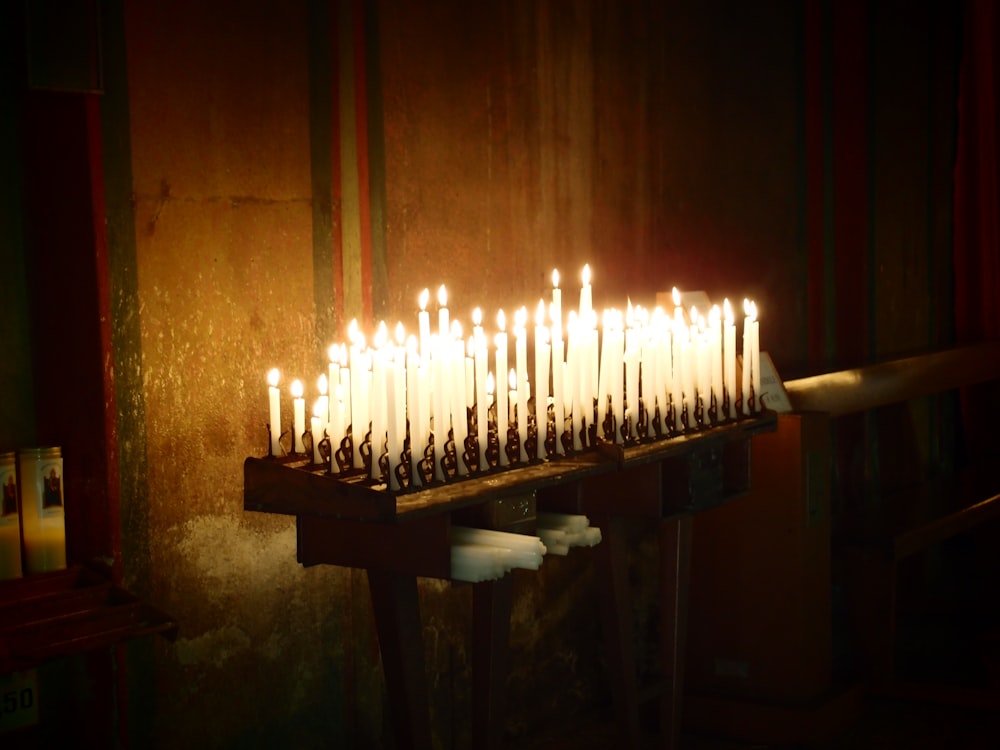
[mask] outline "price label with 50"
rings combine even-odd
[[[38,696],[37,673],[34,669],[23,672],[16,672],[0,676],[0,734],[17,729],[38,725]]]

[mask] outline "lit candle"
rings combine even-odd
[[[639,388],[641,347],[638,330],[635,326],[635,314],[630,302],[628,317],[628,326],[625,331],[624,350],[623,358],[624,362],[625,403],[626,407],[623,414],[623,423],[626,427],[628,436],[634,440],[637,436],[637,426],[639,418]],[[619,442],[620,429],[616,433],[616,442]]]
[[[520,419],[520,415],[517,410],[519,405],[518,378],[515,369],[511,368],[508,374],[508,384],[509,388],[508,397],[509,404],[513,405],[513,411],[509,416],[509,422],[507,429],[512,427],[519,433],[517,429]]]
[[[723,306],[724,319],[723,352],[724,382],[725,397],[728,401],[728,418],[733,419],[737,418],[736,403],[736,336],[734,314],[729,299],[725,298]]]
[[[384,321],[380,321],[374,340],[371,362],[370,416],[371,420],[371,456],[369,476],[376,481],[381,479],[380,457],[387,449],[387,390],[388,378],[386,370],[391,360],[391,353],[387,350],[388,334]]]
[[[448,392],[451,396],[451,421],[457,459],[457,473],[462,476],[469,472],[463,457],[465,449],[465,441],[468,436],[468,416],[466,390],[465,348],[462,338],[461,324],[457,320],[452,322],[452,336],[450,342],[452,348],[451,365],[451,381]]]
[[[320,464],[324,462],[320,451],[320,444],[324,435],[324,425],[328,417],[328,405],[325,401],[325,397],[319,397],[314,405],[313,415],[310,420],[310,424],[313,447],[313,453],[312,460],[314,464]]]
[[[507,433],[509,425],[509,403],[507,390],[500,382],[496,391],[496,419],[499,442],[499,466],[508,466],[508,460],[506,452],[507,442]],[[507,335],[505,325],[505,316],[502,308],[497,315],[498,332],[495,336],[495,371],[501,379],[507,371]]]
[[[579,316],[581,320],[586,320],[592,311],[592,300],[591,273],[589,264],[585,264],[582,273],[582,283],[580,295]]]
[[[751,302],[751,344],[752,366],[752,382],[755,399],[754,407],[756,412],[762,411],[761,395],[762,391],[761,380],[760,352],[759,333],[759,324],[756,301]]]
[[[450,334],[449,312],[447,306],[447,294],[445,285],[441,284],[438,291],[439,313],[439,336],[446,339]]]
[[[711,396],[715,403],[716,408],[714,413],[716,422],[720,422],[725,417],[722,412],[723,400],[722,337],[721,310],[718,305],[714,305],[710,311],[709,324],[710,368]]]
[[[293,431],[294,433],[293,452],[299,454],[304,453],[305,449],[303,438],[305,431],[305,402],[303,396],[303,388],[302,384],[299,380],[295,380],[291,386],[291,391],[293,398]]]
[[[447,407],[447,384],[450,379],[447,365],[447,339],[437,335],[432,337],[431,389],[432,407],[432,433],[434,437],[430,456],[434,466],[434,475],[437,480],[444,480],[443,467],[437,459],[439,451],[443,456],[444,446],[447,439],[450,426],[450,412]]]
[[[519,455],[522,461],[529,460],[526,445],[528,433],[527,405],[528,397],[527,358],[527,343],[526,334],[527,312],[526,307],[521,307],[515,315],[515,359],[517,399],[517,424],[520,447]]]
[[[426,308],[429,298],[429,289],[425,288],[421,293],[418,300],[420,308],[418,316],[419,352],[420,356],[423,361],[427,361],[430,355],[430,331],[429,314]]]
[[[743,413],[747,415],[751,414],[750,407],[751,374],[752,368],[752,347],[751,304],[749,299],[744,298],[744,304],[743,347],[742,370],[742,393]]]
[[[555,328],[553,330],[553,338],[551,351],[552,361],[552,391],[555,428],[555,450],[557,454],[564,454],[564,449],[561,438],[565,428],[564,393],[564,343],[561,336],[561,326],[559,331],[559,335],[557,339]],[[556,321],[556,316],[553,310],[552,318]]]
[[[336,389],[340,382],[340,357],[339,359],[340,347],[336,344],[332,344],[328,349],[328,369],[327,386],[324,393],[331,395],[335,393]],[[332,422],[334,417],[332,413],[333,407],[332,400],[328,397],[327,402],[328,413],[326,416],[327,423]]]
[[[479,468],[482,472],[488,468],[486,453],[488,445],[488,422],[489,404],[487,395],[488,367],[488,353],[486,340],[482,327],[482,311],[477,307],[473,313],[474,333],[473,337],[475,382],[476,394],[475,399],[477,419],[477,433],[479,448]]]
[[[548,339],[549,331],[544,324],[546,311],[544,301],[540,299],[536,315],[535,344],[535,387],[534,397],[536,424],[538,433],[536,454],[538,459],[544,459],[546,455],[545,441],[547,436],[548,413],[549,377],[549,367],[551,354],[551,346]]]
[[[570,426],[573,449],[578,451],[583,447],[580,435],[583,423],[583,408],[580,401],[581,357],[581,326],[578,317],[571,310],[567,321],[568,345],[565,373],[565,400],[571,412]]]
[[[334,388],[330,399],[329,422],[327,430],[330,441],[331,460],[330,467],[332,472],[339,473],[340,469],[336,457],[336,453],[339,448],[345,432],[345,412],[343,400],[344,386],[338,385]]]
[[[350,394],[349,406],[345,408],[345,417],[351,428],[353,452],[352,463],[354,468],[363,468],[363,457],[361,453],[361,445],[368,430],[367,380],[370,376],[370,357],[367,351],[364,335],[359,332],[357,320],[353,318],[348,329],[348,335],[351,342],[348,361],[349,371],[348,383],[345,389],[345,397]]]
[[[559,287],[559,282],[560,278],[558,270],[554,269],[552,273],[552,299],[550,311],[552,326],[551,336],[553,344],[562,339],[562,323],[561,290]]]
[[[321,416],[323,429],[325,431],[330,420],[329,415],[330,410],[328,393],[328,382],[326,374],[321,374],[317,380],[317,390],[319,394],[315,407],[323,409],[323,413],[316,416]],[[331,370],[334,369],[331,362]]]
[[[418,338],[412,335],[407,339],[406,354],[406,408],[408,419],[411,465],[411,486],[422,486],[422,481],[419,475],[419,463],[422,458],[424,439],[422,428],[424,417],[422,413],[421,384],[421,366],[420,344]]]
[[[268,382],[270,449],[271,456],[277,456],[281,455],[280,440],[281,429],[280,418],[280,394],[278,386],[280,375],[278,368],[274,368],[269,371],[267,378]]]
[[[681,431],[682,425],[681,415],[683,407],[683,375],[681,338],[684,325],[677,326],[676,315],[671,324],[671,403],[673,410],[673,426],[675,431]]]

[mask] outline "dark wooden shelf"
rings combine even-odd
[[[0,582],[0,674],[36,667],[48,659],[96,651],[136,637],[160,634],[172,640],[177,632],[177,623],[169,616],[115,585],[100,571],[86,566],[75,565],[64,570],[32,575]]]

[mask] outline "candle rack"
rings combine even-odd
[[[619,425],[609,404],[602,419],[598,400],[594,400],[593,421],[583,420],[580,432],[581,449],[574,449],[571,420],[564,420],[563,431],[557,435],[555,414],[551,404],[546,407],[544,457],[538,457],[539,430],[534,399],[529,401],[525,446],[526,460],[522,458],[519,432],[516,426],[516,409],[507,431],[506,464],[500,462],[500,444],[495,405],[488,410],[486,461],[481,463],[476,409],[467,409],[467,435],[460,454],[452,428],[438,451],[433,431],[427,438],[419,460],[414,465],[409,428],[400,455],[392,462],[384,441],[377,456],[373,456],[371,431],[366,432],[358,448],[362,466],[354,466],[353,428],[348,426],[335,451],[329,435],[325,433],[320,445],[321,464],[309,459],[314,455],[311,432],[306,431],[303,436],[306,451],[297,454],[287,450],[284,457],[275,457],[270,450],[270,426],[266,425],[268,459],[284,459],[282,463],[304,466],[347,482],[394,494],[420,491],[430,487],[464,481],[480,476],[511,471],[530,464],[564,461],[575,456],[610,449],[665,442],[694,435],[707,430],[718,430],[762,417],[762,413],[756,411],[756,397],[751,387],[747,401],[753,414],[743,415],[743,396],[736,399],[736,418],[719,419],[718,402],[713,397],[707,409],[699,396],[692,405],[683,400],[679,417],[672,402],[663,414],[657,405],[652,416],[640,396],[636,406],[637,420],[627,418]],[[282,433],[279,442],[282,448],[295,437],[290,430]],[[729,395],[725,394],[722,413],[728,413]],[[557,439],[564,450],[556,451]],[[379,469],[373,472],[373,461]]]

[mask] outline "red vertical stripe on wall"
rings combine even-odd
[[[807,257],[807,305],[808,361],[811,371],[821,371],[826,362],[825,319],[825,282],[824,259],[825,240],[824,221],[825,188],[824,137],[825,120],[824,101],[825,96],[823,6],[822,0],[810,0],[806,3],[804,18],[804,104],[805,150],[805,210]]]
[[[340,106],[339,63],[340,58],[339,25],[339,14],[334,6],[329,13],[328,37],[330,46],[330,58],[333,69],[330,77],[331,83],[330,100],[331,104],[330,133],[331,223],[331,247],[333,258],[333,276],[334,320],[340,322],[344,320],[343,236],[342,231],[342,176]]]
[[[832,86],[833,104],[833,178],[836,310],[836,366],[843,367],[865,362],[869,351],[868,308],[872,303],[868,282],[869,216],[868,80],[867,59],[868,30],[865,0],[840,0],[832,4],[834,57]]]
[[[100,99],[97,95],[85,95],[84,100],[89,168],[96,292],[103,391],[104,460],[106,477],[104,492],[106,508],[102,522],[107,536],[99,535],[99,543],[106,544],[113,557],[113,575],[115,582],[121,582],[122,573],[120,507],[120,492],[117,431],[117,411],[115,394],[109,259],[107,234]],[[95,524],[99,519],[90,519]]]
[[[354,27],[354,41],[355,123],[359,198],[362,288],[362,313],[366,327],[371,328],[373,324],[372,281],[372,269],[371,256],[372,248],[370,206],[370,184],[368,150],[368,122],[365,54],[366,50],[364,0],[355,0],[352,6],[352,16]]]

